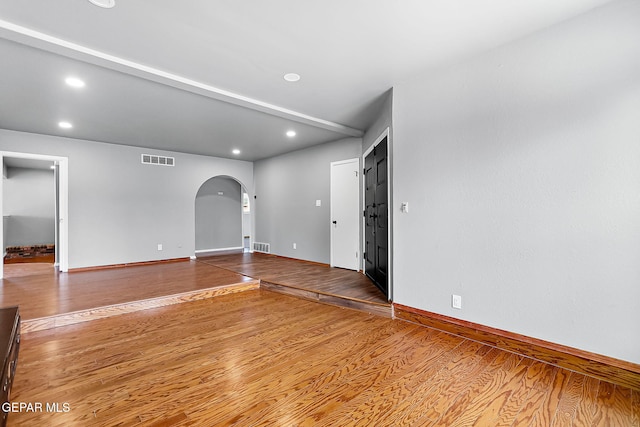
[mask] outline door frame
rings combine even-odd
[[[362,156],[362,165],[364,165],[366,158],[374,149],[378,145],[386,138],[387,140],[387,182],[388,231],[387,270],[388,292],[388,297],[389,301],[393,301],[393,242],[392,238],[393,234],[393,221],[392,194],[393,189],[392,180],[392,157],[390,127],[387,127],[365,151]],[[361,216],[361,248],[364,248],[366,244],[365,227],[365,219]],[[361,180],[362,184],[361,197],[361,207],[365,206],[365,199],[366,183],[364,177]],[[361,256],[361,266],[362,274],[365,274],[365,261],[363,256]]]
[[[59,235],[59,246],[56,250],[59,257],[59,263],[58,267],[60,272],[68,272],[69,266],[69,237],[68,210],[69,192],[68,193],[69,182],[68,158],[64,157],[38,154],[14,152],[4,151],[0,151],[0,168],[4,167],[4,157],[37,160],[50,161],[56,163],[58,167],[58,181],[59,193],[56,195],[59,212],[58,222],[57,226]],[[3,204],[4,178],[0,183],[0,212],[3,212]],[[4,220],[1,227],[0,240],[0,248],[4,248]],[[4,263],[0,263],[0,278],[4,277]]]
[[[330,189],[333,190],[333,167],[338,165],[354,163],[356,164],[356,168],[357,176],[359,181],[358,186],[358,191],[359,193],[360,181],[362,181],[360,158],[353,158],[340,161],[330,162]],[[330,221],[330,266],[334,268],[334,233],[333,225]],[[359,246],[359,234],[356,238],[356,244],[357,258],[354,270],[358,271],[359,268],[362,264],[362,253],[361,246]],[[333,193],[331,190],[330,199],[330,220],[334,219],[334,204]],[[356,224],[359,224],[359,218],[360,204],[353,214],[356,219]],[[359,226],[356,226],[356,233],[360,233]]]

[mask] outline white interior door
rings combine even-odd
[[[331,237],[331,266],[357,270],[359,265],[359,196],[359,158],[331,163]]]

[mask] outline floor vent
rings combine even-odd
[[[148,164],[166,166],[175,166],[175,157],[158,156],[160,155],[141,154],[141,162],[144,164]]]
[[[270,244],[268,243],[263,243],[255,242],[254,241],[253,246],[254,251],[266,253],[270,253]]]

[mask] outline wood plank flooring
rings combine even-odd
[[[223,426],[547,426],[640,426],[640,393],[426,327],[356,311],[310,302],[261,289],[141,312],[24,335],[12,397],[13,402],[58,403],[63,412],[25,412],[9,414],[9,426]]]
[[[0,307],[15,305],[19,305],[22,318],[27,320],[120,304],[201,290],[220,286],[252,282],[251,278],[207,264],[194,261],[177,262],[125,267],[100,270],[66,273],[58,273],[49,269],[38,268],[27,275],[29,266],[5,265],[5,278],[0,280]]]
[[[32,263],[17,263],[9,264],[5,263],[4,268],[4,278],[14,278],[34,275],[49,274],[55,274],[57,271],[53,263],[40,263],[34,262]]]
[[[366,301],[379,304],[389,305],[387,299],[365,275],[354,271],[338,268],[332,268],[328,266],[316,263],[291,259],[262,253],[235,253],[198,258],[198,261],[223,268],[277,285],[281,285],[304,290],[310,290],[330,296],[337,296],[349,298],[359,301]]]

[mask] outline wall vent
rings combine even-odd
[[[175,158],[171,157],[155,155],[147,154],[141,154],[141,162],[144,164],[148,164],[166,166],[175,166]]]
[[[268,243],[253,242],[253,247],[254,251],[266,253],[270,253],[270,244]]]

